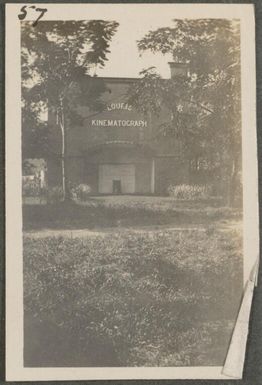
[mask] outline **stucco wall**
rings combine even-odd
[[[145,158],[141,155],[140,157],[123,150],[118,152],[114,151],[110,153],[103,152],[93,157],[69,157],[67,161],[68,178],[70,182],[78,184],[83,183],[90,185],[93,194],[98,192],[98,172],[99,164],[126,164],[130,163],[135,165],[135,179],[136,193],[146,194],[151,192],[152,158]],[[163,195],[167,194],[167,189],[169,185],[188,183],[189,177],[188,164],[175,157],[160,158],[155,158],[155,193]],[[62,185],[61,172],[61,161],[58,157],[49,159],[47,164],[48,170],[48,186],[55,186]]]
[[[180,150],[179,142],[177,138],[173,137],[164,137],[159,134],[160,125],[165,122],[170,120],[170,114],[165,110],[164,105],[162,111],[159,116],[145,116],[128,104],[128,90],[133,81],[123,79],[104,80],[107,90],[100,96],[101,106],[101,111],[94,110],[89,107],[87,102],[83,99],[76,109],[77,113],[81,118],[81,125],[78,118],[72,121],[66,120],[66,124],[67,150],[69,155],[76,156],[81,156],[83,151],[87,151],[92,146],[109,141],[116,140],[128,141],[138,143],[145,143],[151,146],[157,153],[162,154],[168,153],[175,154]],[[61,152],[61,132],[56,123],[55,110],[54,112],[50,106],[48,116],[49,128],[49,147],[50,153],[57,153]],[[131,125],[126,125],[108,126],[108,122],[117,122],[134,123]]]
[[[142,163],[136,163],[135,179],[136,187],[136,192],[139,193],[143,194],[150,193],[151,191],[151,169],[152,161],[146,161]]]
[[[74,183],[88,183],[94,192],[98,192],[98,164],[120,164],[131,163],[136,165],[136,193],[151,193],[152,158],[156,157],[155,168],[155,193],[166,194],[168,185],[183,183],[187,180],[187,169],[181,160],[183,156],[181,144],[175,136],[167,136],[159,135],[160,124],[171,118],[164,109],[158,117],[144,116],[128,104],[128,89],[134,80],[130,79],[92,79],[94,88],[97,82],[104,82],[107,89],[100,98],[103,105],[101,112],[93,111],[83,100],[76,109],[82,118],[82,124],[78,121],[66,121],[66,138],[68,179]],[[49,185],[61,185],[61,130],[56,124],[55,112],[49,107],[49,144],[48,179]],[[95,146],[112,141],[124,141],[136,144],[133,148],[109,147],[99,148]],[[108,120],[143,122],[138,126],[116,126],[108,126]]]

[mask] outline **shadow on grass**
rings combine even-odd
[[[215,221],[226,219],[232,219],[232,211],[221,208],[210,208],[198,210],[188,209],[183,210],[182,208],[161,210],[154,207],[129,207],[125,205],[115,206],[106,206],[102,204],[92,205],[80,205],[74,202],[66,202],[61,203],[41,205],[36,204],[26,205],[23,206],[23,230],[60,229],[88,229],[112,227],[152,226],[157,225],[169,225],[180,226],[188,224],[211,224]]]
[[[239,306],[242,290],[242,275],[241,235],[236,233],[224,233],[216,231],[210,236],[205,232],[192,230],[188,233],[174,232],[156,233],[152,235],[125,232],[118,234],[109,234],[105,237],[77,238],[50,237],[43,239],[26,237],[23,246],[24,280],[24,364],[31,367],[47,366],[51,367],[100,366],[221,366],[224,360]]]
[[[64,367],[73,366],[84,367],[115,366],[120,366],[112,341],[108,338],[90,335],[84,332],[80,329],[70,333],[57,325],[48,318],[40,321],[35,317],[33,317],[25,311],[25,322],[24,335],[25,341],[30,341],[30,344],[26,344],[24,352],[24,365],[27,367]],[[84,339],[82,334],[84,334]]]

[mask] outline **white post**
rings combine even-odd
[[[154,194],[155,192],[155,161],[153,157],[152,161],[151,174],[151,193]]]
[[[66,195],[66,182],[65,163],[65,129],[64,118],[63,101],[61,97],[60,98],[60,102],[58,120],[60,125],[61,133],[61,137],[62,141],[61,146],[61,162],[62,180],[62,184],[63,200],[64,202]]]

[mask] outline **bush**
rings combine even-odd
[[[35,197],[40,195],[40,185],[37,179],[26,179],[22,181],[22,195],[25,196]]]
[[[211,186],[207,185],[189,185],[184,184],[180,185],[170,185],[168,188],[168,192],[169,196],[171,196],[177,199],[192,200],[202,199],[206,199],[210,197],[211,195],[212,190]]]
[[[80,184],[71,188],[71,192],[72,198],[81,201],[86,201],[88,198],[91,192],[91,187],[88,185],[84,184]]]

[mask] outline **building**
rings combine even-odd
[[[75,184],[85,183],[90,186],[93,194],[166,194],[169,185],[186,183],[188,179],[188,162],[183,156],[182,145],[176,137],[157,135],[160,124],[171,118],[164,107],[158,118],[149,115],[143,116],[128,103],[128,90],[133,83],[140,80],[132,78],[95,78],[91,79],[94,90],[103,83],[105,90],[102,95],[103,110],[99,112],[93,111],[85,105],[84,99],[77,107],[78,113],[81,117],[81,124],[77,121],[70,126],[66,133],[66,163],[68,179]],[[49,143],[49,156],[47,160],[48,178],[49,186],[62,185],[61,158],[61,132],[56,122],[56,117],[50,107],[49,114],[49,124],[50,128]],[[171,76],[181,75],[185,69],[181,63],[175,64],[171,63]]]

